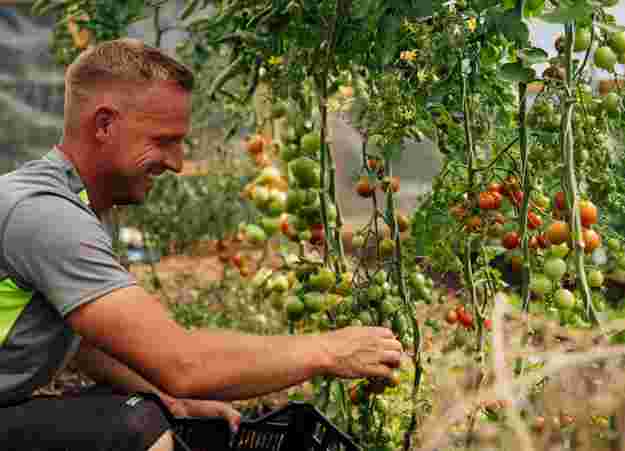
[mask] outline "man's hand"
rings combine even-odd
[[[169,408],[172,414],[176,417],[198,417],[202,418],[219,417],[223,418],[228,421],[230,428],[233,433],[237,433],[241,420],[241,414],[229,404],[218,401],[211,401],[191,399],[174,399],[169,401]]]
[[[330,366],[327,371],[336,376],[344,378],[371,377],[390,377],[393,368],[399,367],[402,353],[402,344],[396,340],[391,330],[380,327],[349,327],[318,336],[322,339],[322,348],[329,357]]]

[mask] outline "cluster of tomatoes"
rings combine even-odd
[[[466,310],[464,305],[460,304],[454,309],[449,310],[445,316],[445,320],[448,324],[453,325],[459,324],[460,325],[467,329],[474,329],[474,319],[472,314]],[[489,319],[485,319],[483,323],[485,330],[491,330],[492,326],[492,321]]]

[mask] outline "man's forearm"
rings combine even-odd
[[[177,406],[177,402],[174,398],[160,390],[140,375],[121,362],[96,348],[89,345],[83,340],[79,350],[75,358],[74,363],[78,368],[97,383],[108,385],[127,393],[140,392],[156,393],[172,412],[176,414]]]
[[[198,330],[189,335],[193,345],[189,349],[189,371],[179,377],[184,378],[185,396],[196,396],[209,395],[213,399],[228,400],[245,399],[277,391],[303,382],[314,376],[324,374],[328,366],[327,355],[318,336],[307,335],[301,336],[255,336],[226,331],[214,331]]]

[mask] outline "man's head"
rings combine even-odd
[[[152,183],[151,178],[169,169],[177,172],[181,170],[183,155],[182,141],[189,130],[191,105],[190,101],[194,78],[188,69],[157,49],[146,46],[139,40],[121,39],[100,44],[83,52],[66,71],[64,151],[69,150],[74,161],[90,189],[90,198],[94,193],[104,209],[113,204],[142,203]]]

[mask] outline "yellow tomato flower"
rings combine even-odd
[[[283,57],[279,56],[271,56],[268,61],[269,65],[279,65],[283,64]]]
[[[467,23],[467,27],[469,30],[469,31],[473,32],[476,30],[477,26],[477,21],[475,17],[472,17],[468,19]]]

